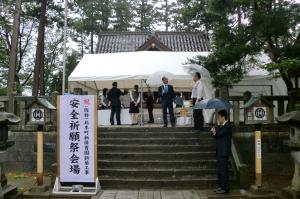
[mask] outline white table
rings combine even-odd
[[[105,126],[109,126],[110,124],[110,118],[111,110],[109,109],[105,109],[107,110],[98,110],[98,125]],[[132,124],[132,122],[131,117],[129,113],[129,109],[121,109],[121,115],[120,113],[121,123],[123,125],[127,125]],[[116,115],[114,119],[114,124],[117,124],[116,119]]]

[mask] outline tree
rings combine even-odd
[[[158,9],[158,14],[157,12],[159,19],[158,17],[159,22],[163,23],[164,27],[165,27],[165,31],[169,31],[170,28],[177,28],[177,20],[178,18],[176,14],[178,10],[178,5],[176,2],[168,0],[159,0],[158,3],[160,4],[157,9]]]
[[[92,0],[88,1],[84,0],[74,0],[74,5],[70,7],[74,9],[73,10],[81,15],[80,19],[75,19],[73,23],[75,30],[83,34],[83,32],[88,35],[90,36],[90,53],[94,53],[94,35],[101,31],[106,31],[109,29],[111,13],[111,9],[112,5],[110,0]]]
[[[20,0],[16,0],[15,5],[15,12],[13,26],[13,32],[10,50],[9,72],[8,79],[8,91],[7,91],[9,96],[13,96],[12,95],[14,88],[15,76],[17,60],[18,45],[19,33],[20,22],[21,8],[22,1]],[[10,107],[12,106],[11,104]]]
[[[204,6],[204,12],[197,13],[206,25],[205,25],[211,33],[211,42],[212,52],[207,58],[203,57],[199,57],[195,61],[205,66],[212,74],[214,80],[214,84],[219,87],[229,85],[239,81],[249,69],[249,62],[274,73],[276,77],[280,76],[284,81],[290,94],[294,88],[290,78],[292,74],[296,71],[300,70],[300,58],[299,49],[300,32],[299,28],[300,8],[299,4],[293,1],[279,0],[257,0],[253,1],[239,0],[229,0],[225,1],[219,0],[208,0]],[[266,53],[269,57],[272,63],[260,65],[257,58],[261,53]]]
[[[207,26],[209,26],[209,18],[210,14],[206,12],[207,2],[208,1],[204,1],[184,0],[179,0],[178,3],[178,8],[176,16],[177,26],[177,30],[186,31],[193,31],[191,32],[198,31],[207,31]]]
[[[45,94],[44,81],[44,46],[45,34],[46,16],[47,0],[41,0],[40,20],[39,25],[38,35],[36,52],[36,56],[34,70],[34,76],[32,92],[32,96],[43,95]]]
[[[131,11],[132,5],[131,6],[131,1],[127,0],[115,0],[113,7],[114,7],[114,12],[113,29],[116,31],[128,31],[130,27],[131,29],[132,23],[131,25],[132,21],[133,15]]]
[[[59,30],[47,30],[47,35],[45,38],[45,55],[44,66],[45,74],[44,72],[45,92],[46,94],[50,94],[55,91],[61,92],[62,88],[62,67],[61,69],[62,64],[62,60],[60,55],[63,53],[63,35],[62,33],[61,35]],[[55,36],[60,35],[57,37]]]
[[[28,1],[22,0],[22,10],[20,18],[20,22],[17,57],[15,73],[14,88],[16,92],[20,95],[24,92],[27,93],[31,93],[32,85],[33,68],[35,59],[33,52],[36,50],[36,40],[40,10],[41,7],[38,1]],[[0,26],[1,24],[0,33],[0,87],[6,87],[8,78],[8,74],[10,50],[12,38],[12,19],[14,15],[14,5],[13,0],[4,0],[0,2]],[[58,39],[56,35],[62,35],[59,31],[62,25],[62,6],[54,1],[48,2],[46,23],[47,33],[45,40],[45,51],[48,52],[48,47]],[[55,35],[49,34],[52,30],[57,31]],[[60,53],[57,53],[57,59],[61,59]],[[50,54],[46,53],[45,60],[49,59],[48,57]],[[45,79],[47,79],[47,74],[45,74]],[[55,71],[55,67],[53,67],[53,71]]]
[[[133,6],[135,21],[135,29],[141,31],[149,31],[153,29],[153,24],[154,26],[157,17],[157,13],[154,10],[154,3],[157,1],[153,0],[134,0],[134,6]]]

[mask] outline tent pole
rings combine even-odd
[[[141,79],[141,87],[140,85],[141,89],[141,94],[140,98],[141,108],[140,121],[140,125],[143,126],[143,79]]]

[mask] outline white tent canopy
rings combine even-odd
[[[174,76],[170,82],[177,90],[186,91],[190,91],[193,84],[191,76],[184,71],[183,65],[188,63],[188,60],[198,55],[207,56],[210,52],[176,52],[154,51],[139,51],[135,52],[116,53],[98,54],[86,54],[69,77],[69,87],[72,91],[75,88],[83,88],[90,93],[96,93],[97,90],[101,90],[104,88],[111,88],[112,81],[118,81],[118,88],[132,88],[136,84],[141,85],[141,79],[145,80],[152,74],[158,71],[166,71],[173,74]],[[268,72],[261,69],[253,69],[248,74],[239,84],[245,84],[249,85],[254,83],[273,85],[274,94],[284,94],[285,92],[283,88],[285,87],[281,80],[277,81],[268,79]],[[280,88],[276,88],[276,84],[280,84]],[[239,87],[243,90],[248,88],[243,87]],[[278,93],[275,89],[279,89]]]
[[[74,83],[76,82],[87,87],[100,90],[106,87],[110,89],[112,81],[117,81],[120,88],[132,88],[134,84],[140,84],[140,79],[147,79],[148,76],[158,71],[167,71],[173,74],[175,78],[170,82],[176,87],[182,87],[180,88],[190,87],[192,83],[190,75],[184,72],[182,65],[188,63],[188,60],[198,55],[208,56],[208,52],[178,52],[144,51],[139,51],[137,52],[118,53],[100,54],[86,54],[69,77],[69,82]]]

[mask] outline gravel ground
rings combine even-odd
[[[7,172],[8,184],[17,186],[19,191],[22,192],[24,192],[37,185],[36,180],[36,174],[34,173],[8,173]],[[50,176],[49,174],[45,174],[44,177],[44,184],[51,186],[50,185]]]

